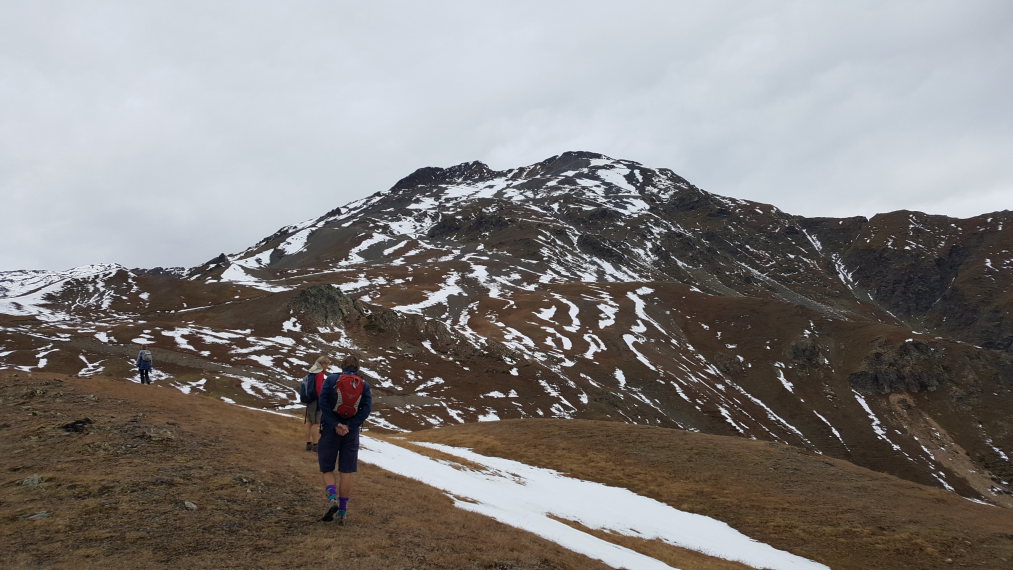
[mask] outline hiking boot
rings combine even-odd
[[[318,450],[318,443],[313,443],[311,447],[311,451],[313,452],[317,452]]]
[[[310,442],[306,442],[306,446],[305,450],[308,451],[312,451],[313,449],[313,444]]]
[[[345,520],[347,512],[344,510],[338,510],[337,513],[337,524],[342,526],[345,524]]]
[[[339,513],[339,503],[337,497],[332,497],[328,502],[329,507],[326,513],[321,519],[321,521],[328,522],[334,520],[335,513]],[[339,524],[342,524],[341,520],[339,520]]]

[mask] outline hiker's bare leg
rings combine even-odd
[[[322,473],[322,477],[325,488],[328,486],[337,486],[337,477],[334,471]]]
[[[350,497],[350,492],[352,487],[353,477],[354,473],[341,473],[340,475],[338,487],[338,493],[339,497]]]
[[[309,443],[317,443],[319,439],[319,424],[315,424],[309,423],[307,428],[306,439],[305,441]]]

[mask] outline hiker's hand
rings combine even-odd
[[[337,434],[341,436],[347,435],[349,432],[349,428],[344,424],[338,424],[335,429]]]

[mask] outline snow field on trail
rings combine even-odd
[[[705,516],[680,511],[662,503],[624,489],[564,476],[556,471],[531,466],[515,461],[481,455],[466,449],[431,443],[416,443],[483,467],[477,471],[468,466],[445,460],[436,460],[394,444],[364,436],[359,455],[363,461],[443,490],[461,509],[471,511],[535,534],[569,549],[618,568],[632,568],[648,570],[673,568],[658,560],[591,535],[550,517],[576,522],[585,527],[650,540],[654,539],[712,556],[772,570],[829,570],[826,566],[777,549],[748,537],[722,522]]]

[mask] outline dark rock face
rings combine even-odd
[[[482,235],[506,229],[517,221],[495,213],[487,213],[484,209],[464,217],[450,216],[444,217],[429,229],[427,237],[436,239],[449,238],[460,238],[464,239],[481,237]]]
[[[572,216],[575,222],[579,223],[586,228],[602,231],[622,225],[623,217],[620,213],[608,208],[595,208],[585,213],[581,212]]]
[[[821,348],[815,339],[807,338],[792,344],[790,357],[793,360],[810,364],[815,364],[819,363],[821,356]]]
[[[476,357],[501,359],[514,353],[499,343],[488,341],[477,347],[444,323],[415,314],[405,313],[364,303],[343,293],[338,289],[329,285],[319,285],[302,289],[290,306],[301,317],[320,326],[332,326],[358,329],[367,334],[382,337],[384,342],[418,347],[425,340],[435,351],[454,356],[472,358]]]
[[[925,313],[933,307],[949,288],[961,266],[967,259],[967,251],[958,243],[948,249],[946,255],[930,259],[906,250],[887,248],[851,249],[845,258],[848,265],[856,268],[855,276],[859,283],[866,284],[874,299],[882,303],[896,313],[906,316],[917,316]]]
[[[394,192],[408,189],[454,183],[467,182],[473,182],[487,178],[495,173],[486,165],[478,160],[446,168],[432,167],[421,168],[396,183],[392,188]]]
[[[875,304],[904,322],[983,347],[1010,352],[1013,341],[1013,330],[1007,317],[1013,300],[1004,289],[1000,278],[1002,264],[1009,264],[1008,254],[1013,248],[1009,228],[1013,227],[1013,216],[1000,212],[963,220],[911,212],[876,215],[873,219],[853,218],[836,220],[827,218],[799,219],[799,226],[818,238],[823,245],[823,253],[836,259],[849,273],[859,293],[867,294]]]
[[[444,217],[436,224],[429,229],[426,237],[433,238],[441,238],[454,235],[462,231],[464,227],[464,223],[460,218],[454,217]]]
[[[710,210],[719,208],[714,202],[710,194],[696,188],[692,188],[678,193],[664,206],[665,210],[671,213],[682,212],[693,212],[699,210]]]
[[[192,268],[186,271],[185,277],[190,278],[195,278],[205,276],[217,270],[220,270],[226,267],[231,263],[228,257],[225,253],[221,253],[216,257],[198,266]]]
[[[577,246],[583,250],[599,258],[607,261],[611,263],[619,263],[623,261],[624,257],[614,241],[587,234],[581,234],[577,241]]]
[[[293,310],[311,322],[321,326],[337,325],[343,323],[348,315],[363,315],[364,309],[361,304],[346,295],[336,288],[328,285],[310,286],[302,290],[291,304]]]
[[[980,323],[985,331],[982,337],[982,348],[997,350],[1013,354],[1013,319],[1004,311],[997,307],[991,307],[979,319],[976,313],[973,322]]]
[[[591,152],[579,151],[571,151],[545,160],[534,165],[530,168],[525,170],[524,176],[530,178],[534,177],[557,176],[569,172],[577,171],[588,168],[594,159],[601,159],[608,158],[603,155]]]
[[[857,391],[868,394],[913,393],[936,390],[952,376],[952,367],[948,364],[945,353],[942,349],[920,341],[904,342],[898,347],[883,347],[872,354],[866,360],[864,370],[855,372],[849,375],[849,383]]]

